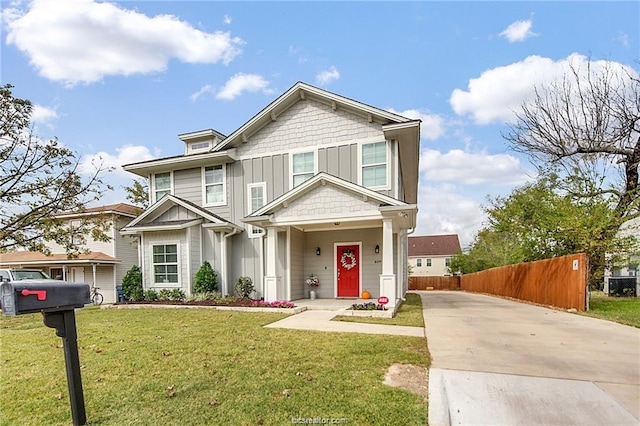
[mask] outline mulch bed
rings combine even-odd
[[[238,298],[240,299],[226,301],[218,300],[189,301],[129,301],[116,303],[116,305],[179,305],[202,306],[220,306],[243,307],[252,307],[253,299],[247,298]]]

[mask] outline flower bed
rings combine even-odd
[[[378,304],[374,302],[366,302],[368,303],[353,304],[347,309],[353,310],[370,311],[375,310],[384,311],[387,309],[383,306],[385,305]]]
[[[256,307],[280,308],[291,309],[295,307],[295,305],[293,302],[283,301],[265,302],[267,301],[253,301],[251,305],[251,306]]]

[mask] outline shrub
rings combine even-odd
[[[290,309],[295,307],[295,304],[293,302],[283,301],[266,302],[264,301],[253,301],[251,306],[258,307],[281,308],[285,308]]]
[[[221,293],[217,291],[212,291],[214,292],[197,293],[193,294],[186,299],[189,301],[198,301],[217,300],[221,298]]]
[[[385,306],[384,305],[373,303],[375,302],[366,302],[368,303],[360,304],[352,304],[352,306],[348,309],[353,310],[386,310]]]
[[[133,265],[127,272],[123,278],[122,283],[123,294],[127,300],[138,301],[143,299],[144,295],[142,284],[142,274],[140,269],[137,265]]]
[[[184,301],[186,297],[185,293],[180,289],[171,289],[169,296],[170,300],[175,301]]]
[[[237,293],[240,297],[249,298],[255,290],[255,288],[250,277],[242,276],[237,279],[235,287]]]
[[[200,268],[196,274],[194,282],[194,293],[202,293],[213,292],[218,290],[218,280],[216,272],[213,269],[208,261],[205,261]]]
[[[157,301],[158,299],[158,293],[154,290],[148,290],[144,292],[144,300],[147,301]]]
[[[161,289],[158,293],[158,300],[161,301],[167,301],[171,300],[171,293],[172,291],[168,289]]]

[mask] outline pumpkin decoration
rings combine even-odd
[[[362,295],[362,299],[370,299],[370,297],[371,297],[369,292],[365,290],[364,292],[363,290],[361,297]]]

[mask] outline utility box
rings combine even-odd
[[[35,281],[16,281],[8,283],[2,283],[0,286],[0,298],[2,309],[2,314],[9,316],[26,314],[44,311],[52,311],[71,310],[75,308],[80,308],[91,302],[90,293],[90,288],[89,284],[68,283],[42,282],[34,280]]]

